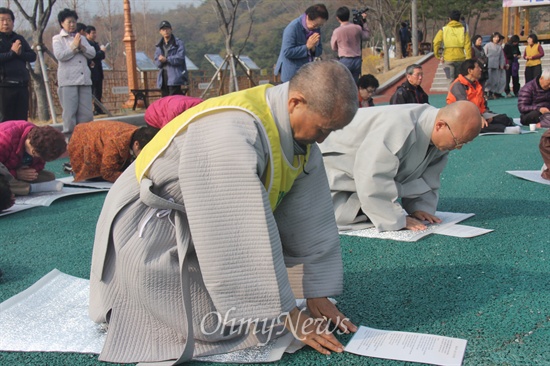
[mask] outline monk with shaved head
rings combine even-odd
[[[426,229],[425,222],[436,223],[441,221],[435,214],[439,198],[440,176],[447,162],[449,151],[462,148],[479,134],[483,120],[476,106],[468,101],[459,101],[440,109],[427,105],[411,104],[396,106],[385,106],[359,110],[351,123],[342,130],[333,132],[320,146],[330,185],[337,222],[340,228],[369,221],[380,231],[389,231],[405,229],[416,230]]]

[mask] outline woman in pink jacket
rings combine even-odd
[[[180,95],[162,97],[150,105],[147,109],[144,117],[147,124],[152,127],[160,129],[177,116],[184,112],[188,109],[202,102],[203,100],[199,98]]]
[[[45,163],[56,159],[66,151],[66,144],[64,135],[53,127],[49,126],[38,127],[31,123],[26,121],[8,121],[0,124],[0,162],[9,172],[10,176],[7,176],[11,190],[16,195],[28,195],[33,189],[33,184],[55,180],[55,175],[51,172],[44,170]]]

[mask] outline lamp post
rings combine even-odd
[[[130,0],[123,0],[124,18],[124,27],[125,31],[123,40],[125,47],[127,70],[129,94],[129,99],[123,104],[123,108],[130,108],[133,106],[135,98],[134,94],[129,91],[133,89],[139,89],[139,82],[137,72],[137,66],[135,50],[135,45],[136,39],[132,27]],[[140,99],[138,106],[143,106],[143,103]]]
[[[419,52],[418,45],[419,45],[418,36],[418,27],[417,6],[417,0],[412,0],[411,3],[411,17],[412,27],[411,31],[412,35],[412,46],[413,56],[418,56]]]

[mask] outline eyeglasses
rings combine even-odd
[[[365,89],[369,94],[373,94],[375,93],[377,89],[375,88],[367,88]]]
[[[326,20],[321,18],[316,21],[311,20],[307,19],[311,22],[311,26],[310,30],[312,30],[320,28],[324,26],[326,22]]]
[[[447,127],[449,131],[450,132],[455,144],[455,149],[459,149],[463,147],[468,142],[458,142],[460,141],[456,138],[449,125],[447,122],[443,121]]]
[[[8,17],[9,18],[0,18],[0,23],[12,23],[12,19]]]

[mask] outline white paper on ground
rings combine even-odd
[[[0,351],[70,352],[99,354],[102,350],[106,335],[105,328],[93,322],[88,316],[89,292],[89,280],[67,275],[55,269],[27,289],[0,304],[0,328],[2,332],[0,339]],[[263,346],[259,346],[225,354],[198,358],[203,361],[241,363],[260,362],[271,362],[279,360],[284,352],[292,353],[305,346],[289,333],[270,342]],[[304,299],[296,300],[298,306],[306,304]],[[330,299],[334,304],[336,300]]]
[[[54,269],[29,288],[0,304],[0,328],[2,332],[0,339],[0,351],[25,351],[95,353],[99,353],[103,347],[105,336],[104,330],[88,317],[89,281],[68,275]]]
[[[496,135],[518,135],[513,133],[497,132],[487,132],[485,133],[480,133],[479,136]],[[536,131],[533,131],[521,129],[519,134],[525,134],[536,133]]]
[[[545,179],[541,177],[541,171],[539,170],[535,170],[533,171],[506,171],[506,173],[513,175],[519,178],[520,178],[534,182],[544,184],[546,185],[550,185],[550,181]]]
[[[65,185],[82,187],[99,189],[104,190],[108,190],[112,187],[114,183],[109,182],[105,181],[100,181],[96,182],[94,181],[90,181],[74,182],[74,178],[71,176],[67,176],[69,177],[65,177],[57,179],[57,180],[62,181]]]
[[[414,242],[441,229],[451,226],[475,215],[472,213],[467,214],[463,213],[439,212],[438,210],[435,215],[443,221],[439,224],[429,224],[426,230],[419,231],[405,230],[380,232],[374,227],[369,229],[349,231],[341,231],[340,234],[345,235],[384,239],[401,241]]]
[[[345,348],[344,351],[364,356],[403,361],[449,366],[461,366],[463,359],[467,342],[463,339],[453,338],[435,335],[416,333],[392,331],[380,330],[363,326],[360,326],[358,330],[354,335]]]
[[[436,234],[462,238],[471,238],[477,236],[483,235],[493,231],[492,229],[487,229],[464,225],[458,224],[453,225],[439,228],[434,231],[435,235]]]
[[[16,204],[26,205],[43,206],[49,206],[56,200],[60,198],[75,195],[86,194],[93,193],[102,192],[102,190],[92,189],[87,188],[67,187],[63,187],[62,191],[56,192],[44,192],[31,194],[27,196],[16,196]]]

